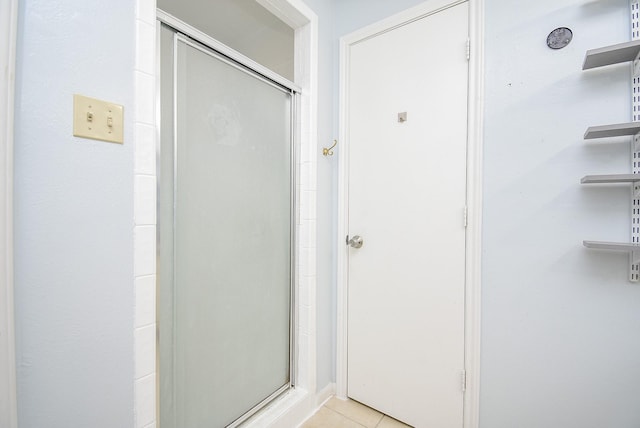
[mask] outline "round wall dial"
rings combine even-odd
[[[548,35],[547,40],[547,44],[549,48],[554,49],[560,49],[565,47],[571,42],[573,35],[572,31],[568,28],[564,27],[560,27],[555,29]]]

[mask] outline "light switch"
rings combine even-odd
[[[76,94],[74,94],[74,121],[73,136],[123,144],[123,106],[91,98]]]

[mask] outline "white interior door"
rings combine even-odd
[[[465,2],[351,45],[347,90],[348,101],[349,187],[349,238],[359,234],[363,240],[362,248],[349,248],[348,311],[348,396],[416,427],[443,428],[463,426],[463,392],[461,378],[464,367],[465,226],[468,65],[466,50],[468,34],[468,6]],[[399,120],[399,113],[405,113],[406,121]]]

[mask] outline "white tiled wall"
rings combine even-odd
[[[156,157],[155,98],[156,40],[155,36],[156,8],[156,0],[137,0],[136,27],[135,96],[135,121],[134,125],[135,145],[134,216],[135,222],[134,241],[135,309],[135,368],[134,391],[136,428],[156,428],[156,318],[155,314],[156,260]]]
[[[156,260],[156,113],[155,109],[156,91],[156,0],[137,0],[136,35],[135,92],[136,97],[134,130],[135,140],[134,239],[135,305],[135,400],[136,428],[155,428],[156,424]],[[300,48],[295,54],[311,55],[312,60],[298,65],[296,80],[303,88],[298,126],[301,131],[300,144],[298,195],[300,207],[297,224],[298,242],[296,250],[298,274],[297,288],[298,304],[298,323],[297,327],[298,351],[298,385],[311,396],[315,397],[315,331],[316,241],[316,180],[317,146],[315,112],[317,78],[315,74],[317,51],[317,17],[302,3],[296,0],[288,0],[314,22],[304,30],[304,39],[296,42],[298,46],[313,46],[310,53]]]

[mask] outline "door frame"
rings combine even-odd
[[[482,213],[482,181],[484,68],[483,59],[483,28],[484,0],[429,0],[421,4],[344,36],[340,40],[339,134],[343,149],[340,155],[338,171],[338,218],[336,244],[337,264],[337,317],[336,346],[336,395],[343,399],[347,397],[348,301],[348,246],[344,244],[348,230],[348,205],[349,145],[348,137],[349,121],[348,109],[350,46],[444,9],[468,1],[470,9],[469,18],[469,35],[470,43],[467,138],[467,193],[466,197],[467,215],[465,262],[465,326],[464,343],[466,382],[464,397],[464,428],[478,428],[479,422],[481,312],[481,243]]]
[[[2,79],[0,85],[0,150],[0,164],[3,168],[0,178],[0,370],[0,426],[11,428],[17,427],[17,408],[14,317],[13,268],[13,164],[15,71],[18,12],[18,0],[10,0],[0,5],[0,25],[3,42],[0,46],[0,67]]]

